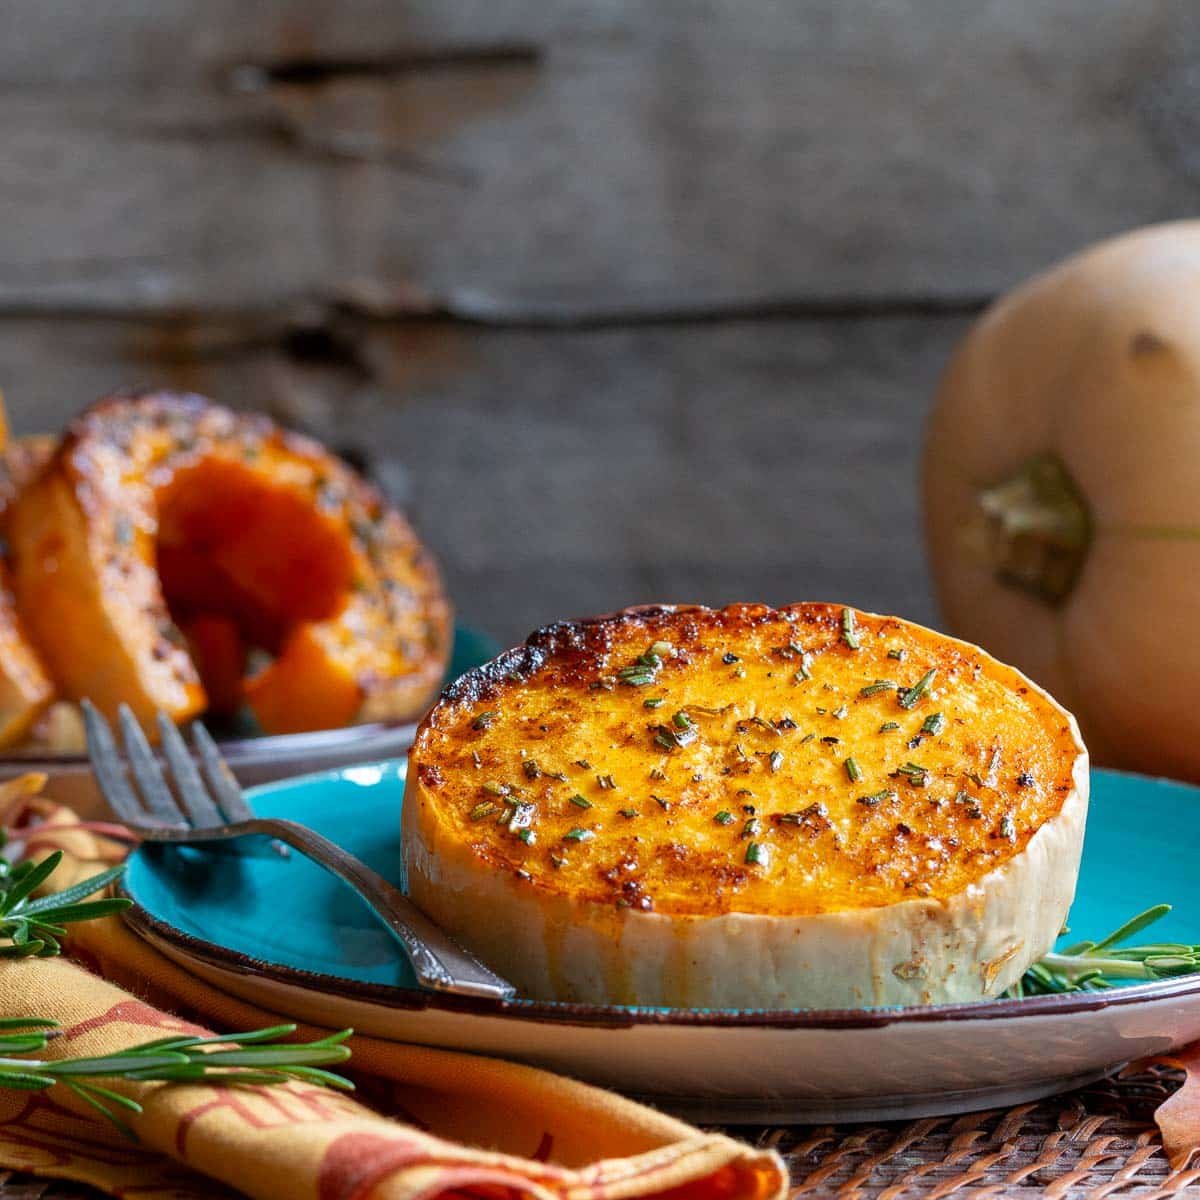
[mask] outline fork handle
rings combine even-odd
[[[257,818],[221,828],[188,830],[187,841],[216,840],[258,833],[284,842],[318,863],[349,885],[382,921],[404,949],[421,986],[443,992],[500,999],[515,995],[515,988],[468,953],[416,908],[406,896],[371,868],[329,840],[305,826],[284,818]]]

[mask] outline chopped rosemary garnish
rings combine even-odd
[[[848,607],[843,607],[841,614],[841,638],[845,645],[852,650],[858,651],[861,645],[853,610]]]
[[[751,842],[747,847],[744,860],[747,865],[753,865],[765,867],[769,865],[769,849],[761,843]]]
[[[594,838],[594,832],[576,826],[563,835],[564,840],[580,842]]]
[[[732,823],[735,819],[732,814],[728,810],[723,810],[714,815],[714,821],[721,825],[727,825]]]
[[[741,837],[745,838],[755,836],[761,832],[761,824],[757,817],[752,817],[744,823]]]
[[[892,680],[876,678],[874,682],[859,689],[859,696],[865,698],[882,692],[894,690],[898,685]]]
[[[807,743],[815,739],[817,735],[813,732],[810,732],[802,737],[800,740],[801,744]]]
[[[768,760],[770,769],[772,773],[777,773],[783,765],[784,757],[781,751],[775,750],[770,753]]]
[[[832,714],[835,719],[844,720],[848,715],[848,710],[847,706],[843,704],[838,707]]]
[[[861,780],[862,776],[862,771],[853,757],[847,757],[844,761],[844,768],[848,777],[851,782],[857,782]]]
[[[936,674],[936,668],[931,668],[910,688],[902,689],[899,695],[899,705],[906,710],[913,708],[917,703],[927,692]]]
[[[811,669],[812,657],[808,652],[803,652],[800,657],[800,665],[794,676],[794,681],[798,682],[810,680],[812,677]]]
[[[656,676],[655,671],[642,667],[627,667],[618,672],[618,678],[623,684],[636,687],[647,686],[653,682]]]
[[[925,734],[936,735],[942,731],[945,725],[945,716],[940,712],[936,712],[927,716],[921,727],[921,732]]]
[[[580,809],[589,809],[593,806],[591,802],[581,794],[577,793],[569,798],[570,803]]]
[[[898,661],[903,661],[906,656],[906,651],[903,649],[893,648],[888,651],[887,658]]]
[[[596,775],[597,785],[603,790],[615,790],[617,786],[612,774]]]
[[[534,759],[526,759],[522,761],[522,769],[527,778],[531,780],[535,780],[540,777],[542,773],[539,764]]]
[[[517,830],[517,836],[527,845],[532,845],[536,843],[536,832],[531,828],[525,827]]]
[[[747,724],[754,724],[775,736],[782,736],[781,730],[768,720],[760,715],[755,715],[748,720]],[[739,731],[743,728],[739,722]]]
[[[591,765],[589,761],[585,759],[575,760],[575,765],[582,769],[587,770],[591,770]]]
[[[665,658],[673,657],[675,652],[671,644],[663,641],[658,641],[653,644],[629,666],[623,668],[617,672],[617,679],[625,685],[638,687],[646,686],[655,680]]]
[[[676,728],[683,730],[689,729],[692,723],[686,711],[680,710],[675,713],[672,718],[672,722]]]
[[[824,805],[819,802],[815,802],[802,810],[784,813],[774,818],[781,823],[820,828],[818,822],[827,822],[827,811]]]
[[[632,819],[639,815],[637,810],[633,809],[626,808],[618,810],[619,815],[627,819]]]
[[[722,662],[727,665],[732,665],[740,661],[739,657],[731,652],[725,652],[722,657]]]
[[[910,785],[916,787],[926,787],[930,775],[928,769],[912,762],[908,762],[897,768],[895,774],[905,775]]]
[[[490,710],[481,713],[476,716],[472,723],[472,728],[476,730],[486,730],[495,720],[499,714],[497,710]]]
[[[1015,822],[1013,818],[1010,814],[1004,814],[1001,818],[999,823],[997,836],[1002,839],[1015,843],[1017,835]]]
[[[683,728],[675,728],[665,725],[660,725],[653,727],[655,733],[654,742],[665,750],[670,751],[683,747],[696,740],[697,735],[695,727],[690,724]]]
[[[898,723],[894,721],[886,721],[879,728],[880,733],[888,732],[898,730],[900,727]]]
[[[486,791],[497,796],[507,796],[511,789],[506,785],[502,784],[495,780],[487,780],[482,784],[482,788]]]
[[[667,777],[666,773],[660,768],[656,766],[649,771],[649,776],[652,780],[659,781],[665,781]]]
[[[643,701],[643,707],[649,709],[656,709],[665,703],[666,697],[656,697],[652,698],[649,698]]]
[[[895,797],[895,792],[889,789],[884,789],[879,792],[872,795],[863,796],[858,798],[857,803],[866,807],[876,807],[885,800]]]
[[[670,807],[670,802],[664,798],[654,794],[651,794],[651,799],[655,801],[664,811],[669,811]]]
[[[484,820],[498,811],[498,806],[489,802],[483,802],[474,806],[470,812],[470,819],[474,822]]]

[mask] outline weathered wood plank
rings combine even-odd
[[[19,38],[0,46],[0,83],[6,83],[5,138],[0,141],[0,305],[13,309],[66,306],[89,311],[260,308],[346,300],[375,311],[445,310],[486,321],[593,320],[657,314],[923,303],[967,306],[1077,246],[1124,227],[1194,212],[1200,193],[1195,151],[1200,19],[1185,0],[1063,0],[1050,11],[1033,0],[910,0],[743,4],[741,0],[487,5],[273,3],[255,6],[176,1],[158,8],[128,1],[81,19],[77,5],[49,4],[23,13]],[[286,83],[259,74],[257,91],[230,90],[228,68],[254,62],[279,68]]]
[[[463,615],[509,641],[548,620],[647,601],[831,598],[930,620],[932,605],[919,544],[914,474],[926,398],[962,322],[950,319],[748,323],[557,333],[469,330],[443,322],[393,326],[351,320],[338,329],[279,337],[269,330],[30,319],[0,322],[0,362],[16,428],[46,427],[111,385],[149,380],[193,387],[236,403],[264,407],[372,460],[384,484],[407,504],[441,559]]]

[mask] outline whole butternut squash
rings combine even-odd
[[[181,721],[206,710],[204,680],[179,629],[213,617],[231,623],[243,643],[264,648],[274,659],[242,689],[266,732],[294,732],[374,719],[407,719],[423,711],[436,691],[449,658],[451,615],[434,563],[404,519],[352,470],[311,440],[282,430],[262,416],[238,414],[193,395],[147,393],[110,396],[76,418],[41,475],[18,493],[11,507],[10,534],[17,604],[58,685],[69,698],[89,697],[110,715],[125,701],[149,730],[156,708]],[[217,691],[229,694],[226,657]]]
[[[1094,759],[1104,764],[1200,780],[1200,752],[1195,699],[1200,670],[1200,390],[1200,220],[1148,228],[1099,244],[1030,281],[997,302],[970,330],[942,380],[928,432],[924,464],[924,505],[928,547],[941,605],[950,629],[1019,667],[1076,713]]]

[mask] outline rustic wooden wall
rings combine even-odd
[[[1087,241],[1141,223],[1195,213],[1200,193],[1200,15],[1193,0],[469,0],[115,0],[99,5],[45,0],[6,10],[0,48],[0,379],[19,427],[48,427],[113,385],[161,382],[268,409],[371,459],[440,552],[464,615],[506,640],[549,618],[653,599],[838,598],[931,619],[913,487],[923,413],[941,365],[971,315],[995,292]]]

